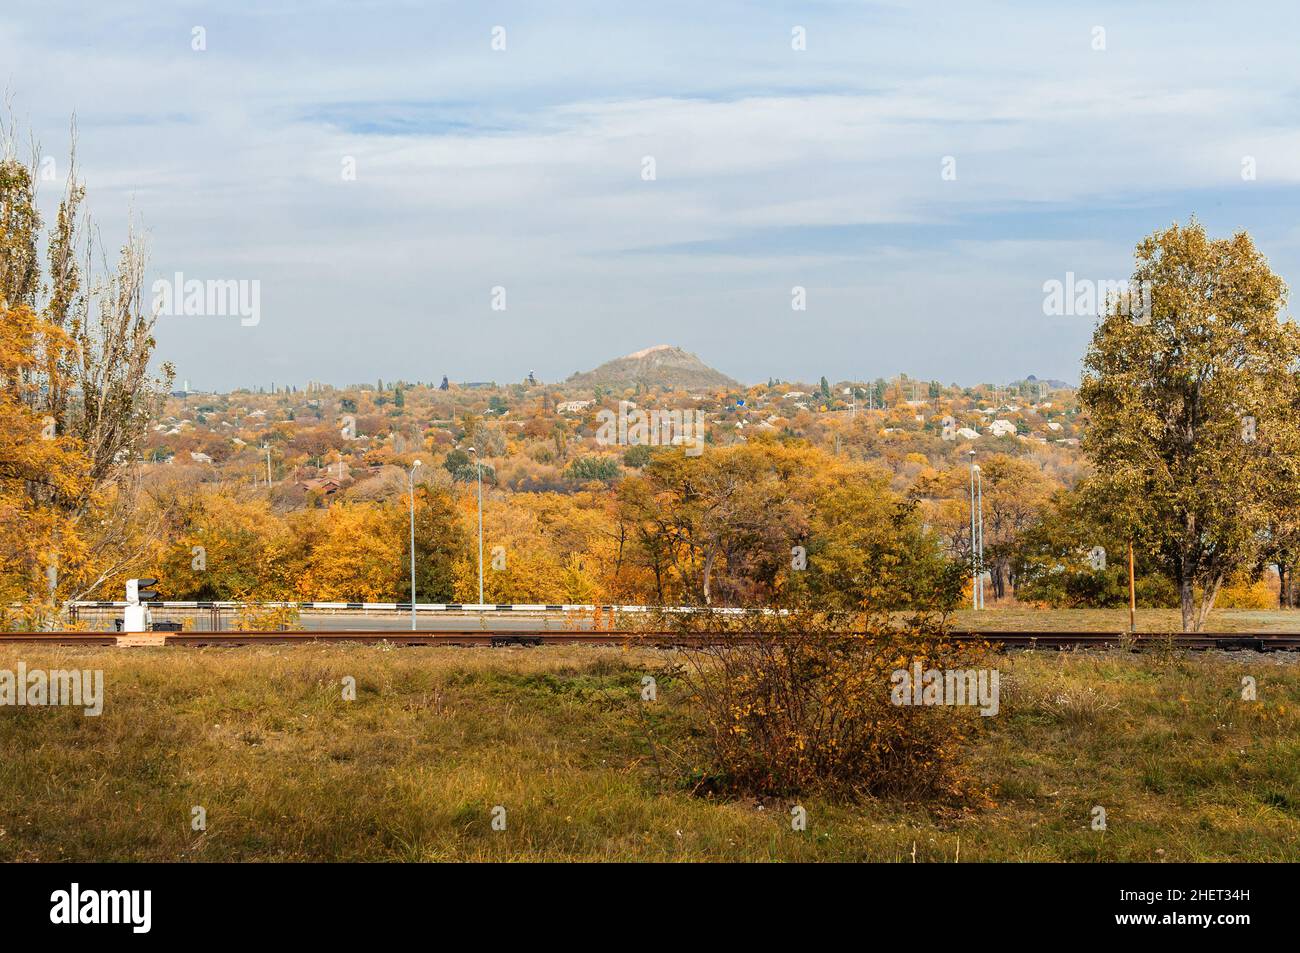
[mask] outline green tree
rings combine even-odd
[[[453,448],[446,456],[442,465],[446,470],[454,476],[471,462],[468,454],[458,448]]]
[[[1096,482],[1117,536],[1130,538],[1157,556],[1178,586],[1184,632],[1200,630],[1224,581],[1254,563],[1276,498],[1294,495],[1300,435],[1295,367],[1300,359],[1300,334],[1290,320],[1279,320],[1286,290],[1245,232],[1213,241],[1196,221],[1152,234],[1137,246],[1132,288],[1149,292],[1150,309],[1137,309],[1113,301],[1096,331],[1085,359],[1080,401],[1091,422],[1083,446],[1096,471]]]
[[[1128,599],[1127,537],[1106,519],[1108,507],[1099,489],[1086,481],[1075,489],[1057,491],[1034,524],[1019,534],[1014,543],[1012,561],[1017,599],[1044,602],[1054,607],[1075,608],[1127,607]],[[1178,604],[1177,589],[1162,570],[1158,558],[1139,549],[1135,561],[1136,594],[1139,607],[1171,607]]]
[[[565,471],[566,478],[579,482],[594,481],[610,483],[618,479],[621,473],[621,469],[616,459],[606,456],[584,456],[573,461]]]
[[[806,571],[789,573],[790,583],[796,592],[805,587],[810,603],[831,611],[951,610],[960,599],[965,571],[964,564],[943,559],[938,535],[924,529],[918,516],[916,501],[906,500],[890,489],[890,475],[885,471],[851,468],[827,475],[813,503],[806,549]]]
[[[448,603],[454,601],[455,563],[468,552],[467,538],[456,510],[454,498],[448,492],[422,485],[416,487],[415,538],[416,597],[421,602]],[[406,601],[411,599],[409,570],[410,562],[410,535],[404,537],[402,566],[407,568],[398,587]]]
[[[649,462],[652,456],[652,448],[647,445],[639,444],[630,447],[623,455],[623,466],[634,469],[641,469]]]

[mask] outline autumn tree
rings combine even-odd
[[[303,600],[373,602],[396,602],[399,591],[409,588],[400,584],[406,525],[405,507],[368,503],[339,503],[325,510],[323,533],[313,551],[311,560],[299,583]]]
[[[455,601],[455,564],[468,550],[468,542],[453,496],[444,489],[421,485],[416,487],[415,537],[416,599],[422,602],[445,603]],[[405,601],[411,599],[409,573],[402,572],[399,589]],[[410,535],[403,536],[403,568],[410,565]]]
[[[74,563],[85,554],[72,514],[54,501],[80,498],[90,481],[89,464],[78,439],[58,432],[53,418],[43,412],[37,381],[41,368],[56,364],[70,341],[58,328],[38,317],[28,306],[6,307],[0,315],[0,417],[5,423],[0,429],[0,616],[10,621],[7,606],[14,601],[27,604],[22,621],[41,625],[52,616],[54,607],[45,601],[57,584],[61,552],[63,564]]]
[[[42,419],[42,432],[57,437],[61,448],[76,446],[84,466],[84,480],[25,480],[26,510],[51,510],[48,521],[63,523],[49,560],[57,565],[57,595],[69,599],[84,596],[141,553],[127,544],[132,512],[137,499],[136,465],[143,452],[147,426],[169,385],[172,370],[165,364],[159,377],[150,373],[155,315],[142,306],[145,256],[143,241],[130,230],[114,265],[89,237],[93,233],[82,210],[85,192],[72,150],[66,183],[51,230],[45,235],[45,263],[41,259],[43,221],[36,202],[36,147],[28,163],[17,158],[17,132],[12,122],[0,129],[0,310],[14,349],[7,357],[6,399]],[[13,472],[33,465],[32,457],[8,460]],[[33,448],[19,440],[8,448],[18,455]]]
[[[980,461],[984,551],[984,567],[990,574],[994,598],[1004,598],[1015,585],[1014,560],[1017,545],[1023,533],[1034,524],[1046,508],[1054,488],[1052,483],[1033,462],[1003,454],[989,454]]]
[[[169,598],[179,600],[296,600],[295,575],[304,565],[310,549],[273,510],[266,495],[224,486],[163,487],[151,493],[144,516],[164,528],[164,538],[147,560],[146,573],[162,580]]]
[[[805,570],[790,572],[791,585],[806,594],[808,601],[824,610],[856,611],[947,610],[953,608],[960,597],[965,567],[942,557],[939,537],[921,524],[916,501],[906,499],[891,489],[889,473],[875,467],[827,467],[820,473],[815,497],[811,503]]]
[[[696,458],[679,451],[655,453],[639,476],[625,478],[618,488],[624,516],[633,527],[641,556],[652,568],[662,593],[677,592],[679,598],[704,604],[744,605],[769,601],[790,561],[792,547],[807,540],[807,505],[823,455],[807,446],[758,439],[750,443],[711,450]]]
[[[1300,335],[1291,320],[1280,320],[1286,289],[1244,231],[1225,239],[1211,239],[1196,221],[1149,235],[1137,247],[1132,287],[1149,294],[1149,310],[1114,301],[1097,328],[1086,356],[1079,400],[1091,420],[1083,448],[1096,469],[1097,485],[1119,537],[1128,536],[1157,556],[1178,585],[1184,631],[1200,631],[1224,581],[1254,562],[1278,484],[1294,485],[1300,460],[1300,429],[1295,371],[1300,352]]]

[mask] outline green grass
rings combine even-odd
[[[641,709],[640,679],[673,661],[669,653],[590,648],[389,650],[373,646],[305,646],[234,649],[66,649],[10,645],[0,647],[0,668],[102,668],[105,673],[105,713],[94,719],[70,709],[0,708],[0,860],[873,860],[964,861],[1015,860],[1296,860],[1300,850],[1300,665],[1281,657],[1213,654],[1015,653],[1002,656],[1002,712],[987,720],[970,757],[972,771],[994,790],[994,806],[953,815],[886,801],[847,804],[806,797],[807,831],[791,831],[788,802],[713,802],[689,795],[676,778],[660,776],[642,721],[648,713],[660,745],[679,746],[688,726],[678,688],[665,679],[653,708]],[[1256,677],[1260,702],[1240,701],[1240,679]],[[1099,805],[1107,811],[1107,831],[1090,829],[1091,810]],[[191,830],[191,807],[207,809],[207,831]],[[496,805],[506,808],[506,830],[493,831],[490,818]],[[341,679],[356,678],[357,700],[342,700]]]

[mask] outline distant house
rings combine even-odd
[[[990,424],[988,428],[989,433],[996,437],[1003,437],[1015,434],[1016,430],[1016,425],[1007,420],[1003,419],[997,419]]]
[[[977,439],[981,436],[978,432],[968,427],[963,427],[956,430],[956,435],[962,439],[971,440]]]
[[[595,404],[595,400],[573,400],[561,403],[556,407],[557,413],[563,414],[580,413]]]
[[[342,482],[333,478],[317,478],[300,481],[297,485],[306,492],[316,492],[323,496],[333,496],[342,486]]]
[[[210,456],[205,453],[191,451],[189,455],[192,461],[203,464],[210,464],[214,461]]]

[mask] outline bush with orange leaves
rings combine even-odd
[[[988,666],[989,646],[951,641],[942,615],[916,615],[904,620],[885,613],[834,614],[808,611],[720,613],[706,611],[677,615],[673,623],[679,630],[708,635],[707,644],[688,650],[681,675],[698,718],[697,744],[686,770],[696,791],[712,795],[774,797],[814,792],[849,799],[873,796],[932,802],[952,807],[987,803],[987,796],[962,764],[971,735],[981,730],[981,716],[976,706],[943,704],[896,704],[897,671],[924,670],[979,670]]]

